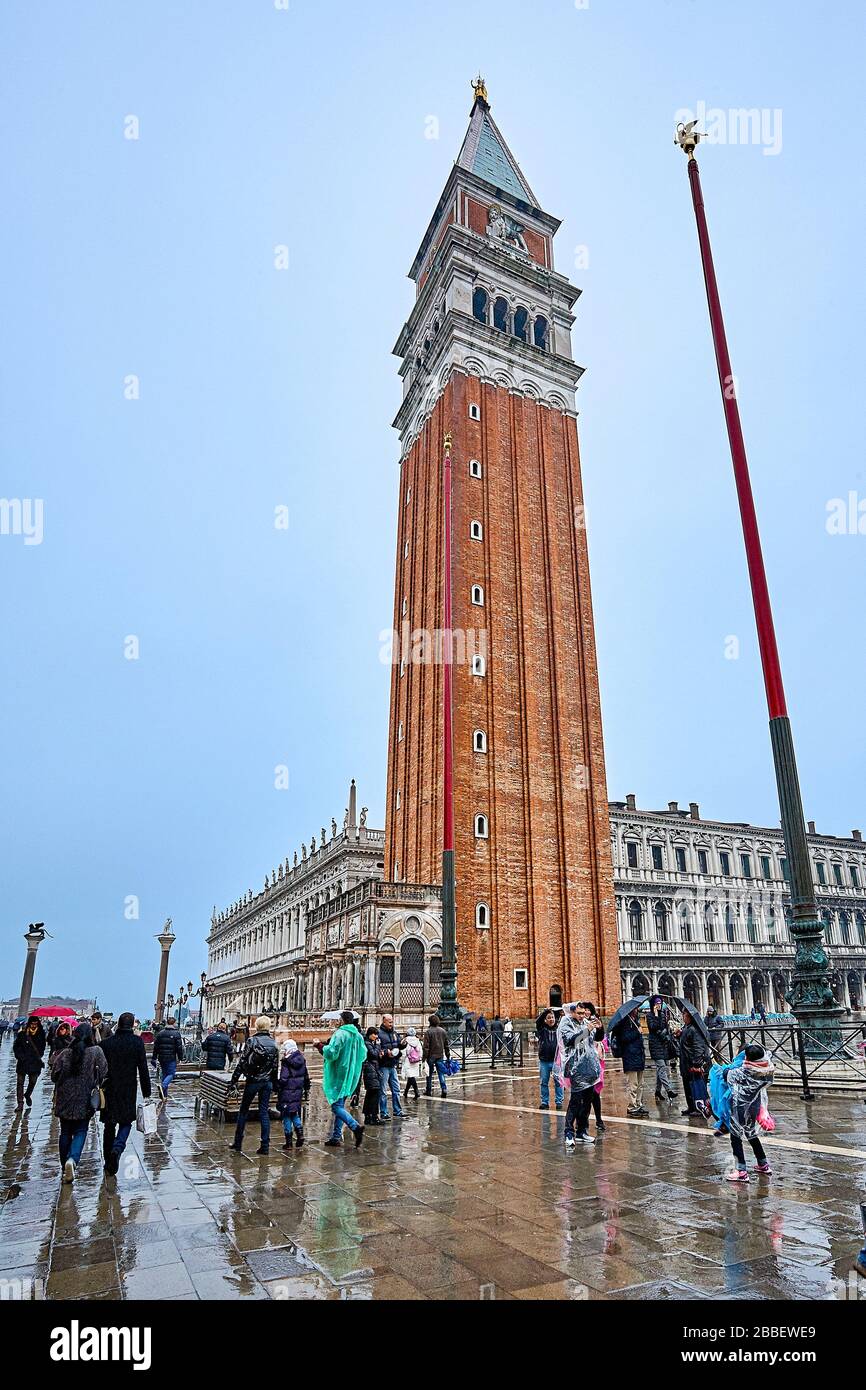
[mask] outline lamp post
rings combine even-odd
[[[207,995],[210,991],[210,987],[207,983],[207,979],[206,972],[202,971],[200,978],[200,984],[198,989],[193,991],[191,981],[188,987],[190,994],[199,998],[199,1005],[197,1031],[197,1040],[200,1044],[203,1034],[204,1012],[204,1008]]]
[[[178,1027],[182,1025],[183,1009],[187,1003],[190,996],[189,992],[184,987],[182,983],[178,991],[177,1003],[178,1005]],[[189,983],[191,988],[192,982]]]
[[[442,900],[442,950],[440,1003],[436,1011],[447,1031],[454,1036],[459,1027],[460,1015],[457,999],[455,876],[453,766],[453,653],[452,614],[452,467],[451,457],[452,437],[450,432],[444,435],[443,490],[444,529],[443,534],[443,801]]]
[[[685,153],[698,234],[714,347],[738,498],[769,714],[769,727],[787,859],[792,911],[791,933],[796,947],[790,1003],[803,1029],[803,1048],[811,1054],[825,1054],[841,1045],[840,1012],[829,983],[829,966],[814,890],[790,720],[788,716],[755,507],[715,272],[695,150],[701,137],[694,121],[678,126],[675,141]]]
[[[27,950],[18,1007],[18,1015],[26,1017],[30,1009],[36,960],[36,954],[46,934],[43,923],[30,923],[24,937],[27,946]]]

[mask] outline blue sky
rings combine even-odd
[[[3,997],[18,993],[26,923],[43,919],[53,935],[40,952],[36,992],[97,993],[104,1006],[151,1011],[159,956],[153,937],[170,914],[177,933],[170,984],[199,976],[211,906],[230,902],[343,809],[351,775],[375,825],[383,820],[388,681],[377,635],[391,623],[399,387],[391,349],[413,299],[406,273],[464,135],[475,71],[485,72],[495,118],[543,205],[562,219],[556,264],[583,287],[573,343],[586,372],[578,392],[610,794],[653,805],[697,800],[707,815],[776,825],[778,816],[753,622],[683,156],[671,144],[675,111],[694,107],[781,110],[781,151],[725,142],[701,149],[703,183],[752,471],[808,817],[835,834],[866,822],[861,700],[865,665],[861,617],[866,536],[827,534],[827,501],[866,493],[862,445],[863,193],[857,104],[864,38],[861,5],[770,4],[621,0],[363,5],[214,0],[83,7],[9,0],[0,22],[7,65],[1,120],[6,197],[2,355],[2,496],[44,500],[43,543],[0,535],[4,742],[2,802]],[[274,789],[276,765],[289,767],[289,790]],[[288,530],[274,529],[277,506],[289,506]],[[139,377],[139,400],[124,399],[128,376]],[[138,140],[123,138],[127,116],[139,119]],[[727,637],[739,637],[739,659],[725,659]],[[274,268],[278,245],[288,246],[288,270]],[[139,659],[125,659],[127,637],[138,637]]]

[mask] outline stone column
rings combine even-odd
[[[27,947],[18,1011],[19,1016],[25,1016],[29,1015],[31,1000],[37,950],[46,935],[43,924],[30,924],[24,937]]]
[[[168,918],[161,933],[155,938],[160,942],[162,951],[155,1009],[155,1022],[161,1022],[164,1016],[170,950],[176,938],[172,928],[171,918]]]
[[[747,1013],[751,1012],[754,1005],[753,987],[751,970],[744,972],[746,1000],[745,1008]]]
[[[724,1012],[729,1015],[733,1013],[730,985],[730,971],[721,971],[720,975],[722,983],[722,988],[724,1008]]]

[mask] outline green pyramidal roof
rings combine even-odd
[[[489,108],[485,102],[477,99],[471,115],[469,128],[457,160],[457,164],[516,197],[537,207],[537,201],[490,114]]]

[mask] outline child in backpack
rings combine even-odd
[[[406,1045],[401,1065],[401,1077],[405,1083],[404,1090],[404,1099],[408,1099],[410,1088],[413,1090],[415,1099],[419,1100],[418,1078],[420,1074],[422,1059],[422,1046],[414,1027],[407,1028]]]
[[[367,1048],[367,1054],[362,1066],[362,1077],[365,1088],[363,1111],[365,1124],[380,1125],[379,1105],[381,1082],[379,1063],[382,1056],[382,1049],[379,1043],[379,1035],[377,1029],[371,1026],[364,1035]]]
[[[311,1083],[305,1057],[294,1040],[290,1039],[282,1047],[278,1083],[278,1107],[282,1118],[285,1137],[284,1150],[291,1150],[295,1137],[298,1149],[304,1145],[304,1133],[302,1119],[302,1106],[308,1099]]]

